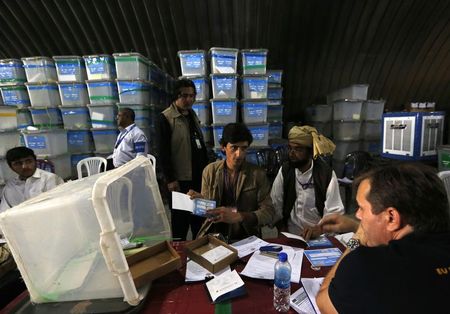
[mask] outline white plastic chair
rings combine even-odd
[[[150,160],[152,164],[153,168],[153,169],[155,172],[156,174],[156,157],[150,154],[147,154],[147,156]]]
[[[450,171],[442,171],[438,173],[439,178],[443,181],[447,193],[447,197],[448,199],[450,204]]]
[[[101,157],[89,157],[78,161],[77,166],[78,179],[80,179],[83,177],[82,172],[82,167],[85,166],[86,168],[87,176],[88,176],[102,172],[102,164],[103,166],[103,171],[105,171],[107,166],[107,161],[105,158]]]

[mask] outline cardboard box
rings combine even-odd
[[[147,248],[127,257],[126,258],[136,287],[140,287],[155,279],[163,276],[181,267],[181,258],[175,250],[169,243],[168,240],[151,247]]]
[[[208,235],[195,240],[185,245],[185,249],[186,253],[189,258],[202,266],[209,271],[213,273],[221,270],[232,263],[238,259],[238,253],[236,249],[222,241],[210,235]],[[233,253],[227,256],[214,264],[209,261],[202,256],[204,253],[219,246],[223,246],[232,251]]]

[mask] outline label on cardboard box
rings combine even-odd
[[[234,252],[223,246],[220,246],[220,245],[202,254],[202,257],[206,259],[210,263],[214,264],[225,258],[230,255]]]

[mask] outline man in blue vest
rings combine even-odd
[[[276,213],[278,222],[277,226],[280,231],[286,231],[309,238],[318,236],[322,233],[321,228],[318,224],[323,216],[334,213],[344,214],[344,207],[340,196],[338,183],[336,175],[326,162],[317,157],[334,153],[335,146],[329,139],[318,133],[315,128],[308,126],[294,126],[290,131],[288,137],[289,160],[280,169],[274,181],[272,189],[271,196]]]

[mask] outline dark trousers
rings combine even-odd
[[[110,159],[107,159],[107,164],[106,168],[107,172],[109,170],[115,169],[112,158],[108,158]]]
[[[190,226],[193,238],[194,240],[203,223],[205,218],[194,215],[186,211],[180,210],[172,209],[172,199],[170,194],[171,221],[172,233],[172,237],[177,241],[185,241]],[[187,193],[191,189],[197,190],[195,189],[197,188],[193,186],[192,181],[179,181],[180,189],[180,193]]]

